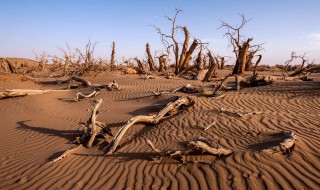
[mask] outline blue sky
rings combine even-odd
[[[173,16],[176,8],[184,9],[177,19],[177,25],[187,26],[192,37],[206,41],[210,41],[210,48],[215,54],[224,55],[232,55],[232,49],[228,47],[228,41],[223,36],[225,29],[218,29],[222,20],[232,24],[238,24],[241,19],[237,13],[243,13],[247,18],[252,18],[243,31],[244,36],[254,38],[253,43],[265,43],[264,47],[262,64],[281,64],[290,57],[290,52],[295,51],[299,54],[306,52],[309,59],[316,59],[318,64],[320,60],[320,0],[228,0],[108,0],[0,0],[1,9],[0,14],[0,57],[19,57],[34,58],[32,50],[38,52],[45,51],[51,55],[61,55],[61,48],[65,47],[65,41],[74,48],[84,49],[86,43],[89,39],[93,42],[97,42],[95,56],[109,60],[112,41],[116,41],[116,57],[120,62],[123,57],[128,58],[137,56],[144,59],[145,43],[150,42],[152,52],[163,49],[159,36],[151,25],[156,25],[164,31],[170,31],[170,24],[163,16]],[[177,33],[182,37],[182,31]],[[230,60],[230,64],[234,61]]]

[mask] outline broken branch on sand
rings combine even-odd
[[[262,114],[262,112],[258,111],[248,112],[242,113],[228,110],[224,108],[220,108],[220,110],[218,110],[222,113],[232,114],[231,115],[233,114],[241,117],[245,117],[251,115],[255,115]]]
[[[193,86],[190,84],[186,84],[184,85],[183,85],[171,91],[160,91],[162,92],[158,91],[160,90],[154,91],[151,92],[156,96],[160,96],[164,94],[173,94],[179,91],[182,91],[188,93],[197,93],[204,92],[204,91],[203,87],[197,87]]]
[[[90,92],[92,93],[86,95],[79,92],[76,94],[76,101],[78,101],[88,98],[92,98],[90,97],[96,96],[100,93],[100,89],[98,88],[97,88],[92,91],[94,92]]]
[[[126,132],[130,127],[136,123],[140,122],[147,123],[152,123],[156,124],[162,119],[171,116],[175,114],[180,110],[191,105],[191,99],[187,97],[180,97],[180,98],[173,102],[171,102],[163,109],[158,113],[150,116],[142,115],[133,117],[123,126],[122,126],[108,146],[104,148],[108,150],[106,154],[112,154],[116,149],[120,141]]]
[[[69,149],[64,152],[62,153],[64,154],[62,154],[58,157],[49,162],[48,164],[54,163],[67,157],[68,155],[69,154],[73,152],[83,146],[81,145],[77,145],[76,147]]]
[[[152,150],[156,152],[161,156],[169,156],[173,158],[177,159],[182,162],[182,164],[188,163],[185,160],[182,156],[182,155],[186,155],[199,153],[204,154],[202,153],[207,153],[212,155],[219,156],[223,155],[226,156],[232,154],[233,152],[232,150],[220,147],[221,146],[216,146],[216,147],[211,144],[209,140],[203,138],[199,138],[191,141],[188,141],[186,146],[184,149],[180,150],[174,150],[162,151],[156,148],[150,140],[147,140],[147,143]]]
[[[7,89],[1,92],[0,93],[0,99],[16,97],[18,97],[30,95],[43,94],[49,92],[61,92],[70,91],[68,90],[53,90],[49,89],[47,90],[43,90],[25,89]]]

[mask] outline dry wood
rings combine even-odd
[[[81,145],[77,145],[76,147],[66,150],[63,154],[49,162],[48,164],[54,163],[65,158],[71,153],[77,150],[81,147],[83,146]]]
[[[220,112],[227,113],[227,114],[236,115],[241,117],[245,117],[251,115],[256,115],[261,114],[263,113],[259,111],[247,112],[242,113],[228,110],[224,108],[220,108]]]
[[[213,146],[209,140],[203,138],[199,138],[191,141],[188,141],[186,146],[184,149],[178,150],[174,150],[162,151],[156,148],[150,140],[147,140],[147,143],[150,148],[161,156],[169,156],[173,158],[176,158],[184,164],[186,163],[183,157],[181,156],[184,155],[195,154],[200,152],[201,154],[206,153],[208,153],[212,155],[219,156],[223,155],[226,156],[232,154],[233,152],[232,150],[220,147],[219,145],[217,146]]]
[[[115,42],[113,42],[112,45],[111,59],[110,64],[111,70],[114,70],[115,68]]]
[[[148,62],[150,70],[151,71],[156,71],[156,68],[154,64],[154,61],[151,54],[149,42],[148,44],[147,42],[146,47],[146,51],[148,58]]]
[[[203,130],[205,131],[208,130],[210,128],[217,123],[215,122],[212,123],[207,127]]]
[[[42,94],[49,92],[64,92],[69,90],[50,90],[52,89],[47,90],[43,90],[25,89],[7,89],[5,90],[0,92],[0,99],[16,97],[31,95]]]
[[[94,92],[90,92],[92,93],[86,95],[79,92],[76,94],[76,101],[78,101],[88,98],[92,98],[90,97],[96,96],[100,93],[100,89],[98,88],[97,88],[92,91]]]
[[[189,49],[186,53],[185,58],[182,63],[180,70],[181,71],[189,66],[189,63],[191,59],[191,57],[194,51],[198,45],[199,43],[197,39],[194,39],[194,40]]]
[[[216,96],[218,91],[222,89],[223,86],[225,81],[231,76],[232,76],[232,74],[228,74],[230,75],[225,76],[221,81],[219,85],[216,87],[215,88],[212,95],[215,96]]]
[[[160,92],[159,90],[155,91],[152,91],[153,94],[157,96],[160,96],[164,94],[173,94],[179,91],[182,91],[188,93],[195,93],[204,92],[204,91],[203,87],[197,87],[193,86],[190,84],[186,84],[184,85],[183,85],[171,91],[162,91]]]
[[[120,90],[120,86],[117,84],[115,80],[113,80],[113,82],[106,85],[106,89],[110,90],[108,91]]]
[[[208,72],[207,72],[205,77],[204,77],[203,81],[209,81],[213,76],[215,72],[218,67],[218,63],[214,57],[212,55],[210,51],[209,50],[208,54],[210,65]]]
[[[180,97],[179,99],[173,102],[171,102],[163,109],[157,114],[156,114],[149,116],[144,115],[136,116],[132,118],[123,126],[120,129],[117,133],[114,138],[110,143],[105,149],[108,149],[107,154],[112,154],[116,149],[122,138],[128,129],[133,125],[138,122],[151,123],[157,124],[161,119],[171,116],[175,114],[180,110],[182,106],[190,106],[192,100],[187,97]]]
[[[296,139],[296,135],[293,132],[289,131],[284,131],[283,134],[284,134],[286,138],[282,140],[279,144],[280,145],[275,146],[265,149],[261,150],[262,153],[271,154],[277,153],[288,154],[290,155],[292,152],[292,150],[290,150],[294,147]]]
[[[93,142],[98,132],[96,124],[97,113],[98,109],[102,103],[103,99],[99,99],[101,100],[98,100],[93,110],[92,109],[91,118],[91,123],[92,127],[90,140],[88,142],[86,146],[89,148],[92,147]]]

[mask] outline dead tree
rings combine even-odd
[[[78,49],[75,50],[79,53],[79,54],[83,60],[86,67],[89,67],[93,66],[95,61],[94,62],[93,53],[94,52],[96,43],[92,44],[92,41],[91,43],[90,39],[86,45],[84,54],[83,52],[82,52]]]
[[[176,22],[177,16],[182,10],[176,9],[175,17],[171,18],[167,16],[166,17],[172,24],[171,30],[171,34],[169,35],[162,33],[161,29],[155,26],[154,27],[156,30],[160,35],[162,42],[167,48],[168,50],[171,46],[172,48],[174,53],[175,59],[175,73],[176,75],[180,73],[183,69],[187,68],[192,54],[198,45],[198,40],[194,39],[194,40],[188,51],[189,37],[189,32],[187,27],[176,26]],[[178,29],[182,29],[184,33],[185,37],[184,41],[180,55],[179,56],[179,52],[180,46],[179,48],[179,43],[176,39],[175,35],[175,31]],[[166,40],[169,39],[172,41],[170,43]]]
[[[220,69],[222,69],[223,71],[225,64],[225,58],[224,57],[220,57]]]
[[[115,42],[113,42],[112,45],[111,59],[110,64],[111,70],[114,70],[115,68]]]
[[[250,48],[254,47],[256,46],[251,46],[250,43],[253,39],[254,38],[249,38],[245,40],[242,39],[241,30],[242,30],[244,26],[249,20],[246,20],[243,14],[241,14],[242,20],[240,25],[235,27],[236,26],[232,26],[225,22],[222,22],[220,28],[224,28],[228,29],[224,36],[226,36],[229,40],[233,48],[233,51],[236,57],[236,63],[233,70],[232,74],[236,74],[243,75],[246,67],[248,55]],[[261,43],[260,45],[257,46],[261,46]]]
[[[303,74],[318,72],[319,72],[320,68],[319,66],[312,66],[314,62],[314,59],[310,64],[308,59],[306,59],[306,53],[305,53],[302,55],[297,55],[296,52],[292,52],[291,54],[291,58],[285,62],[285,67],[284,69],[287,74],[290,77],[294,77]],[[290,75],[288,69],[293,60],[295,60],[296,59],[301,59],[301,65],[292,73]],[[307,63],[307,66],[304,65]]]
[[[209,69],[204,78],[203,81],[208,81],[212,78],[216,71],[218,67],[218,59],[214,58],[211,53],[212,52],[208,51],[209,63],[210,66]]]
[[[44,67],[47,62],[47,56],[45,52],[44,51],[40,54],[40,58],[34,50],[33,52],[35,55],[35,59],[38,64],[39,64],[38,67],[40,71],[43,71],[44,69]]]
[[[146,73],[147,70],[145,65],[141,60],[136,57],[133,59],[137,62],[140,74],[141,73]]]
[[[156,71],[156,68],[154,64],[154,61],[151,54],[149,42],[148,44],[147,42],[146,47],[146,51],[148,58],[148,62],[150,70],[151,71]]]

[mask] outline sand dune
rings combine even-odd
[[[319,143],[320,133],[320,81],[309,81],[307,82],[280,82],[272,86],[248,88],[238,92],[228,91],[225,97],[219,100],[189,93],[195,104],[178,114],[155,125],[138,124],[129,129],[117,152],[109,156],[103,156],[103,152],[95,148],[88,149],[83,148],[71,154],[67,158],[52,164],[47,163],[65,151],[73,147],[69,142],[73,141],[80,129],[79,121],[87,119],[90,113],[85,110],[94,106],[89,99],[78,102],[72,101],[78,91],[85,92],[90,90],[77,89],[66,92],[54,92],[17,98],[0,100],[1,125],[0,168],[0,189],[318,189],[320,185],[320,147]],[[182,79],[170,80],[160,77],[153,80],[144,80],[134,75],[120,75],[115,78],[121,87],[121,91],[102,91],[98,97],[104,99],[104,103],[101,105],[99,119],[109,125],[114,133],[131,117],[142,114],[146,115],[157,112],[177,95],[187,95],[182,93],[164,95],[160,97],[152,95],[151,91],[159,89],[166,90],[188,83],[198,85],[199,82]],[[157,159],[157,155],[147,145],[146,140],[151,140],[160,150],[176,149],[181,147],[181,142],[202,136],[234,151],[232,155],[225,157],[217,157],[209,155],[196,155],[186,156],[186,160],[194,160],[210,162],[213,164],[181,164],[175,160],[167,157]],[[298,140],[291,155],[271,154],[264,154],[258,151],[274,145],[283,139],[281,131],[293,131],[297,136]],[[42,86],[27,82],[18,84],[14,80],[0,83],[1,88],[16,88],[28,84],[26,88],[52,89],[52,85]],[[245,112],[260,111],[262,114],[243,117],[219,112],[221,107],[236,112]],[[114,75],[90,79],[95,83],[103,84],[113,81]],[[217,124],[204,131],[204,129],[213,122]]]

